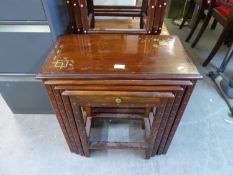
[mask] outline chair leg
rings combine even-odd
[[[204,62],[203,65],[203,67],[207,66],[211,61],[219,49],[222,45],[224,41],[224,38],[225,40],[227,33],[228,35],[228,30],[226,29],[224,29],[221,34],[217,42],[211,52],[207,58]]]
[[[212,10],[209,10],[209,11],[204,22],[203,27],[202,25],[201,29],[198,34],[191,46],[193,48],[194,48],[202,35],[207,27],[211,18],[212,14]]]
[[[88,13],[91,13],[92,15],[90,26],[90,28],[95,28],[95,22],[94,9],[94,5],[93,0],[87,0],[87,3]]]
[[[148,1],[149,0],[142,0],[142,12],[140,20],[140,29],[143,29],[144,27],[144,23],[143,18],[144,14],[148,13],[145,11],[147,11]]]
[[[182,29],[189,16],[189,14],[192,9],[195,5],[195,2],[192,0],[190,3],[190,4],[187,11],[186,10],[186,14],[185,14],[182,22],[180,26],[179,25],[179,29]]]
[[[141,129],[143,129],[144,131],[145,127],[144,118],[141,122]]]
[[[95,18],[94,13],[91,20],[91,25],[90,23],[91,26],[89,27],[93,29],[94,27],[95,29]]]
[[[212,25],[211,26],[211,30],[214,30],[216,28],[218,21],[215,19],[214,18]]]
[[[200,7],[200,10],[199,8],[198,13],[193,26],[189,34],[186,39],[186,43],[187,42],[190,40],[196,29],[201,20],[204,13],[204,9],[205,11],[204,7]]]
[[[140,17],[140,29],[143,29],[144,25],[143,17]]]
[[[225,57],[219,69],[219,72],[223,73],[225,70],[227,66],[233,55],[233,44],[232,44]]]

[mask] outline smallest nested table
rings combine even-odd
[[[165,154],[171,142],[197,80],[201,78],[201,76],[186,53],[181,43],[177,37],[173,36],[131,35],[116,35],[106,34],[104,35],[76,35],[64,36],[59,39],[46,60],[38,77],[43,80],[55,112],[67,142],[71,151],[84,156],[89,156],[90,149],[128,149],[141,150],[145,151],[146,158],[160,154]],[[102,140],[96,141],[90,140],[92,122],[96,119],[107,119],[130,120],[139,120],[143,122],[146,140],[145,142],[110,142],[107,140]],[[109,113],[132,113],[138,115],[130,115],[118,117],[111,115],[103,117],[97,114],[102,112]]]

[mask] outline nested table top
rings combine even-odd
[[[178,37],[174,36],[138,35],[107,34],[95,34],[91,35],[71,35],[63,36],[59,39],[47,58],[38,77],[42,79],[92,79],[171,79],[199,79],[201,76],[183,47]]]

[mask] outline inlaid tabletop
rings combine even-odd
[[[109,34],[99,35],[101,34],[92,35],[72,35],[62,36],[57,42],[45,61],[38,78],[62,78],[81,79],[85,78],[96,79],[106,79],[110,78],[115,79],[190,79],[188,78],[197,79],[202,78],[195,66],[192,62],[190,57],[186,52],[177,36],[137,35]]]

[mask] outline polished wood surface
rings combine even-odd
[[[108,34],[106,35],[70,35],[61,37],[48,57],[39,76],[41,78],[51,77],[58,78],[103,78],[101,79],[110,78],[129,78],[130,76],[136,79],[171,78],[177,79],[182,78],[201,78],[196,68],[193,64],[189,56],[186,52],[178,38],[175,36],[158,36],[148,35],[144,36],[134,35],[114,35]]]
[[[115,107],[113,106],[120,107],[145,107],[150,106],[148,105],[154,106],[159,103],[159,99],[166,98],[174,98],[174,95],[171,93],[163,92],[157,93],[159,92],[136,92],[108,91],[89,91],[71,90],[67,90],[62,93],[62,95],[69,96],[76,96],[76,103],[80,105],[81,106],[86,106],[88,105],[92,107],[108,107],[106,106]]]

